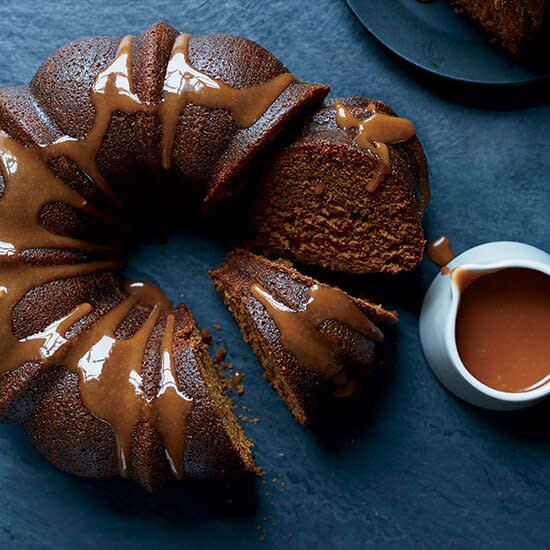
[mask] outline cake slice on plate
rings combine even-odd
[[[547,0],[452,0],[451,4],[458,13],[464,13],[482,27],[488,34],[492,42],[499,44],[515,54],[536,37],[541,30],[545,21],[545,16],[548,12]]]

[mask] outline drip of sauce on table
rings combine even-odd
[[[432,262],[440,267],[443,274],[449,274],[449,269],[447,266],[455,257],[449,238],[445,235],[444,235],[432,241],[428,244],[426,252],[428,257]]]
[[[457,268],[451,275],[460,292],[460,302],[456,324],[456,338],[458,353],[467,370],[479,381],[497,390],[509,392],[524,392],[540,387],[550,380],[550,276],[534,270],[518,268],[503,269],[486,274],[481,274]]]
[[[302,368],[318,373],[327,378],[332,379],[336,386],[342,387],[342,396],[347,391],[351,392],[354,388],[345,372],[340,348],[322,330],[322,326],[325,321],[334,320],[341,322],[375,342],[382,342],[383,334],[354,303],[351,298],[338,289],[316,284],[307,290],[308,300],[303,307],[294,309],[287,306],[278,300],[262,287],[254,283],[251,288],[252,294],[264,307],[279,329],[283,345],[296,359]]]

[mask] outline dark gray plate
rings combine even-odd
[[[420,68],[440,76],[464,82],[489,85],[516,85],[536,82],[549,77],[548,67],[531,66],[500,48],[490,44],[486,35],[465,17],[455,15],[447,0],[437,0],[432,3],[424,4],[414,0],[346,0],[350,8],[367,29],[385,46],[400,57]]]

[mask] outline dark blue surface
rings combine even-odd
[[[262,378],[260,368],[207,280],[207,270],[221,261],[226,247],[207,238],[175,235],[164,245],[146,245],[131,259],[130,270],[150,277],[164,287],[171,299],[187,301],[201,327],[222,323],[221,337],[237,367],[246,372],[246,392],[237,402],[251,407],[248,417],[260,417],[260,424],[244,426],[254,439],[258,464],[268,473],[263,480],[230,488],[181,484],[154,498],[121,481],[91,481],[69,477],[49,466],[35,451],[20,429],[0,425],[0,547],[82,548],[225,547],[393,547],[539,547],[548,545],[550,506],[550,404],[514,414],[490,414],[468,407],[448,394],[433,378],[422,356],[417,331],[418,310],[424,292],[436,269],[426,264],[417,274],[392,280],[353,280],[355,286],[401,311],[398,342],[377,385],[331,411],[315,430],[300,428]],[[0,83],[10,86],[27,82],[43,59],[56,48],[80,35],[137,33],[161,18],[183,31],[194,33],[229,32],[253,38],[282,58],[303,79],[331,82],[335,94],[359,94],[382,98],[400,113],[414,120],[430,161],[433,197],[425,219],[428,236],[449,233],[457,252],[487,240],[519,240],[548,249],[550,200],[550,106],[490,109],[510,102],[498,90],[482,97],[475,90],[448,88],[408,73],[390,59],[340,0],[261,1],[135,0],[131,2],[60,0],[41,1],[3,0],[0,5]],[[546,92],[528,91],[522,101],[540,100]]]

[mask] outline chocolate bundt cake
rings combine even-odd
[[[346,396],[352,393],[359,379],[370,373],[375,365],[377,345],[383,340],[383,331],[397,323],[397,315],[365,300],[354,298],[337,288],[328,286],[301,274],[294,269],[243,250],[236,249],[228,254],[223,264],[209,273],[213,283],[239,325],[244,338],[251,346],[263,367],[266,377],[300,423],[307,424],[321,408],[323,403],[332,395]]]
[[[188,36],[160,22],[136,38],[95,37],[79,40],[62,48],[46,60],[28,86],[0,89],[0,420],[24,425],[34,442],[47,459],[66,472],[93,477],[123,475],[154,491],[172,477],[221,478],[254,470],[250,443],[243,435],[188,309],[183,306],[172,308],[161,292],[144,283],[122,284],[123,244],[132,228],[140,225],[139,212],[177,199],[183,216],[222,201],[251,159],[292,119],[308,105],[321,102],[329,87],[302,83],[268,52],[249,40],[228,36]]]
[[[301,126],[296,138],[285,146],[275,157],[270,166],[252,185],[251,220],[253,234],[247,246],[306,264],[319,265],[332,270],[356,273],[395,272],[414,269],[421,262],[425,243],[421,221],[423,212],[429,200],[429,185],[426,161],[412,122],[396,116],[392,110],[381,102],[357,97],[328,101]]]
[[[542,30],[548,11],[548,0],[451,0],[452,5],[458,13],[464,13],[482,27],[488,34],[492,42],[499,44],[515,54],[532,41]]]

